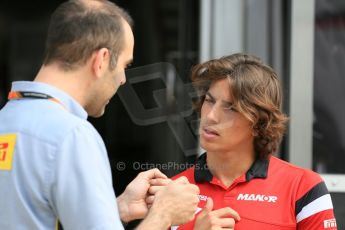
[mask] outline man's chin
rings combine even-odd
[[[96,112],[90,113],[87,115],[94,118],[98,118],[104,115],[105,111],[105,108],[104,108],[101,110]]]

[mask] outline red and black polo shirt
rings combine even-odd
[[[333,230],[337,229],[333,211],[333,207],[330,195],[325,184],[319,175],[311,170],[303,169],[271,156],[267,159],[257,159],[246,173],[238,178],[228,187],[224,186],[222,182],[212,175],[207,166],[206,160],[207,154],[205,153],[199,157],[195,165],[191,168],[175,176],[173,179],[183,176],[187,177],[190,183],[195,184],[199,187],[200,191],[198,208],[197,212],[201,211],[206,203],[207,197],[212,197],[214,204],[213,210],[225,207],[229,207],[235,210],[239,213],[241,220],[235,224],[235,230],[241,230],[255,229],[258,230],[291,230],[295,229],[304,230]],[[193,229],[195,220],[180,226],[171,228],[182,230],[189,229]]]

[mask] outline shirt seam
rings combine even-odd
[[[59,217],[58,212],[57,208],[56,210],[56,205],[54,199],[54,197],[50,197],[49,191],[52,186],[52,184],[56,181],[57,177],[56,179],[57,172],[55,171],[60,167],[57,167],[58,155],[59,151],[60,152],[63,145],[70,135],[72,135],[74,131],[78,129],[83,126],[85,125],[83,124],[78,124],[76,125],[68,131],[61,141],[61,145],[58,147],[56,147],[54,155],[55,155],[52,165],[55,167],[48,167],[48,169],[51,169],[52,175],[51,173],[51,177],[47,185],[46,186],[46,195],[47,199],[49,197],[51,198],[49,199],[48,200],[50,205],[57,219]]]
[[[296,224],[290,223],[292,224],[278,223],[271,222],[260,220],[259,220],[252,218],[248,218],[242,215],[241,214],[241,218],[246,219],[251,221],[260,222],[258,223],[263,223],[271,225],[279,226],[290,227],[296,227]]]

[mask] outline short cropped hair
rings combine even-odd
[[[106,0],[70,0],[60,5],[52,15],[50,22],[46,41],[44,65],[47,65],[53,62],[57,62],[61,68],[67,71],[72,70],[86,63],[94,52],[102,48],[108,48],[111,54],[110,63],[110,69],[115,68],[118,57],[124,46],[124,34],[123,21],[125,21],[132,27],[133,21],[127,12],[113,3]]]
[[[254,134],[255,132],[254,145],[255,151],[258,157],[265,158],[270,154],[276,153],[278,149],[286,128],[286,124],[288,119],[281,109],[282,103],[282,89],[276,73],[272,68],[266,65],[258,58],[252,55],[239,53],[208,61],[197,65],[193,67],[191,76],[193,84],[200,97],[195,104],[195,108],[199,113],[205,98],[205,94],[208,90],[211,84],[220,79],[228,78],[233,99],[234,107],[238,112],[242,114],[251,122]]]

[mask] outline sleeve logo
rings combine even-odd
[[[16,139],[16,134],[8,134],[6,135],[0,135],[0,170],[11,170],[12,168],[12,163],[14,150]]]
[[[337,227],[336,220],[334,219],[330,219],[328,220],[324,220],[324,228],[326,229],[331,228],[335,228]]]

